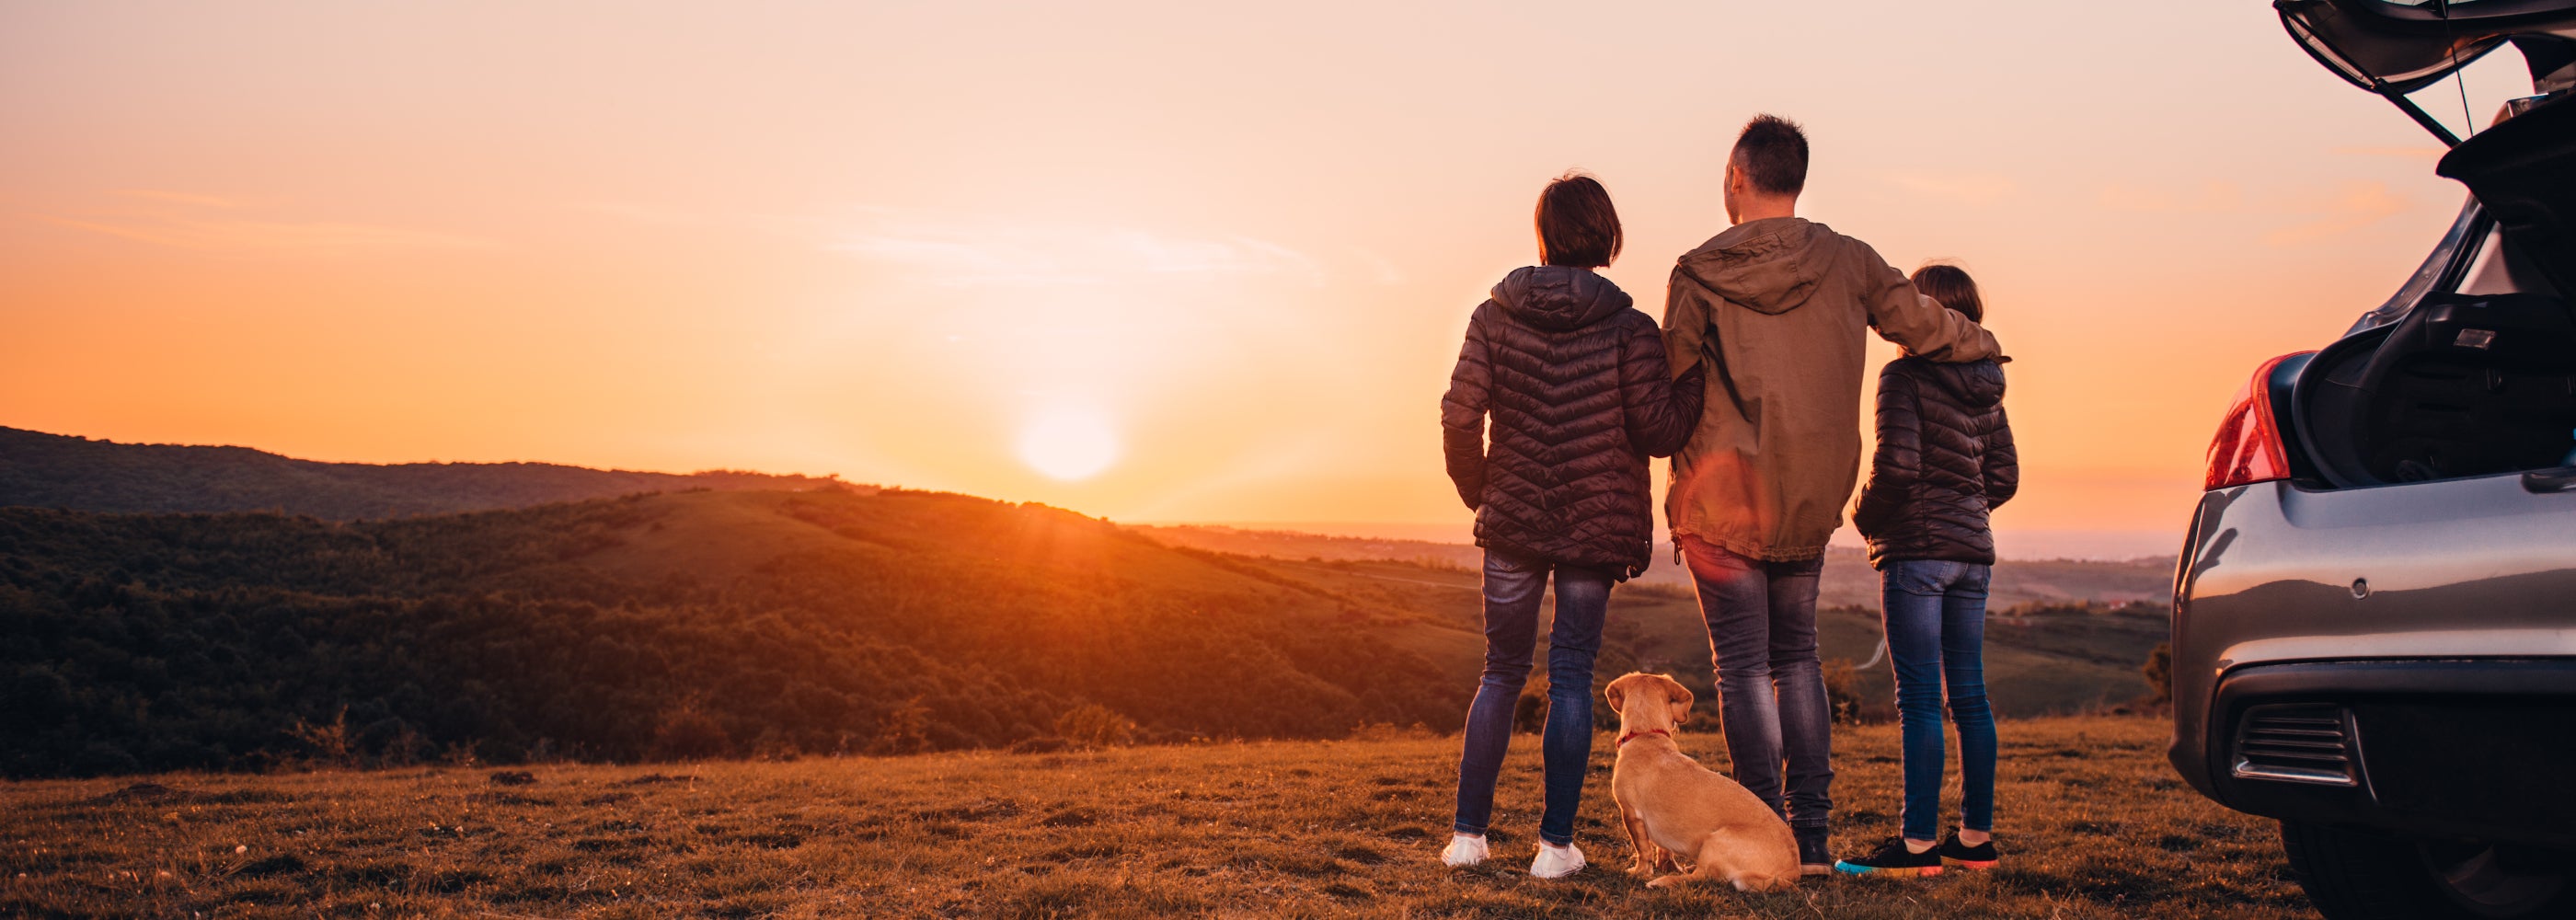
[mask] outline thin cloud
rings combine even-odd
[[[122,197],[198,207],[227,209],[240,207],[241,203],[237,199],[193,193],[153,189],[115,189],[109,193]]]
[[[698,215],[656,205],[623,201],[573,202],[573,208],[633,223],[656,226],[683,226],[704,223]]]
[[[2276,230],[2266,235],[2265,242],[2273,246],[2293,246],[2329,238],[2364,227],[2403,212],[2413,205],[2411,200],[2390,190],[2386,184],[2377,182],[2355,182],[2348,184],[2322,208],[2324,216],[2312,221]]]
[[[145,203],[105,214],[74,216],[42,214],[36,216],[55,225],[151,244],[203,250],[320,251],[483,248],[494,244],[490,240],[462,235],[352,222],[280,220],[235,215],[249,204],[235,198],[156,189],[116,189],[109,195]]]
[[[2108,210],[2139,213],[2170,213],[2193,214],[2239,213],[2248,209],[2242,188],[2231,182],[2207,182],[2197,189],[2181,192],[2167,189],[2119,184],[2104,186],[2099,195],[2099,205]]]
[[[2339,236],[2368,226],[2411,209],[2415,202],[2382,182],[2353,181],[2329,193],[2251,198],[2235,183],[2210,182],[2191,192],[2120,184],[2104,186],[2098,204],[2106,210],[2135,213],[2193,215],[2235,215],[2257,220],[2268,218],[2296,221],[2267,231],[2261,240],[2267,245],[2277,247],[2299,246]]]
[[[55,224],[147,243],[197,249],[318,250],[453,248],[480,248],[492,245],[491,241],[478,238],[362,224],[162,219],[124,222],[85,220],[47,215],[45,219]]]
[[[2336,147],[2334,152],[2341,155],[2403,159],[2429,162],[2437,160],[2447,152],[2445,148],[2404,146],[2382,147]]]
[[[1356,260],[1365,264],[1367,277],[1374,283],[1382,285],[1391,285],[1403,283],[1408,278],[1394,263],[1375,253],[1364,249],[1354,248],[1350,250]]]
[[[1989,207],[2011,197],[2017,192],[2017,184],[2007,176],[1982,173],[1933,174],[1917,173],[1893,173],[1881,176],[1884,181],[1923,197],[1938,199],[1975,207]]]
[[[1040,223],[981,216],[930,215],[867,207],[865,228],[840,233],[825,248],[908,269],[939,285],[955,287],[1101,284],[1122,276],[1279,276],[1321,284],[1326,274],[1313,259],[1289,247],[1240,235],[1198,236],[1166,234],[1131,228]]]

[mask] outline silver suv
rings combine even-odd
[[[2452,146],[2435,169],[2472,193],[2459,217],[2409,283],[2329,346],[2265,362],[2235,399],[2211,447],[2207,479],[2176,574],[2172,630],[2174,726],[2170,763],[2194,789],[2229,808],[2279,819],[2290,867],[2328,918],[2576,917],[2576,326],[2567,295],[2576,292],[2576,0],[2279,0],[2274,4],[2294,39],[2328,69],[2389,100]],[[2509,103],[2495,123],[2463,139],[2407,98],[2509,42],[2529,65],[2536,95]]]

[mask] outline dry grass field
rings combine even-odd
[[[1494,863],[1452,872],[1435,862],[1451,809],[1456,738],[1388,732],[1350,741],[1193,745],[1042,754],[967,752],[907,757],[613,766],[424,769],[268,775],[174,775],[0,785],[0,917],[754,917],[777,916],[1002,917],[1818,917],[2281,918],[2313,916],[2287,875],[2272,824],[2223,811],[2181,788],[2161,762],[2162,721],[2108,717],[2014,720],[2003,724],[1998,870],[1917,880],[1819,879],[1788,893],[1752,897],[1702,886],[1652,891],[1617,871],[1628,850],[1606,823],[1610,743],[1602,736],[1578,838],[1594,866],[1570,881],[1542,882],[1526,876],[1538,799],[1536,737],[1517,737],[1498,803]],[[1896,728],[1844,728],[1837,738],[1837,851],[1847,853],[1893,832],[1897,802]],[[1707,763],[1724,761],[1703,714],[1682,742]]]

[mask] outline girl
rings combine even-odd
[[[1836,863],[1837,870],[1855,874],[1934,875],[1948,862],[1982,871],[1998,861],[1991,839],[1996,733],[1982,682],[1981,652],[1984,612],[1994,554],[1988,514],[2016,494],[2017,457],[2003,407],[2004,377],[1996,361],[1941,365],[1909,356],[1887,364],[1880,377],[1876,412],[1877,445],[1870,474],[1852,518],[1869,545],[1871,563],[1883,573],[1883,626],[1895,673],[1902,728],[1904,795],[1900,836],[1887,839],[1872,854]],[[1974,321],[1982,322],[1982,302],[1972,278],[1954,265],[1927,265],[1911,276],[1917,290]],[[1960,737],[1962,815],[1957,833],[1935,842],[1945,758],[1941,705],[1945,686],[1950,715]]]
[[[1593,669],[1611,585],[1643,571],[1651,555],[1652,523],[1646,458],[1670,454],[1686,442],[1700,415],[1705,374],[1696,366],[1678,382],[1670,373],[1659,328],[1615,285],[1593,272],[1617,257],[1621,228],[1606,189],[1592,177],[1569,173],[1545,187],[1534,214],[1542,265],[1513,270],[1474,313],[1442,410],[1447,471],[1476,519],[1476,543],[1485,549],[1483,592],[1487,647],[1484,670],[1465,725],[1453,837],[1441,857],[1451,867],[1479,864],[1489,855],[1485,834],[1518,698],[1531,668],[1541,597],[1553,575],[1556,598],[1548,659],[1549,707],[1543,737],[1545,807],[1538,830],[1542,843],[1529,871],[1538,878],[1562,878],[1585,867],[1571,835],[1592,741]]]

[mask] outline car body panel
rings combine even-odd
[[[2205,493],[2178,571],[2172,654],[2176,717],[2173,762],[2194,787],[2216,797],[2210,769],[2212,734],[2228,727],[2212,723],[2215,693],[2226,674],[2237,669],[2293,662],[2576,656],[2576,493],[2534,494],[2519,473],[2366,488],[2311,490],[2283,480]]]
[[[2303,823],[2395,831],[2410,837],[2514,843],[2557,850],[2576,849],[2576,786],[2565,782],[2563,765],[2576,760],[2576,657],[2534,658],[2434,658],[2271,664],[2230,669],[2211,703],[2221,725],[2208,773],[2216,800],[2242,811]],[[2337,713],[2348,761],[2326,757],[2326,770],[2284,771],[2278,735],[2259,754],[2260,764],[2219,749],[2238,740],[2223,724],[2260,721],[2285,715]],[[2295,740],[2301,760],[2314,764],[2316,745],[2305,737]]]

